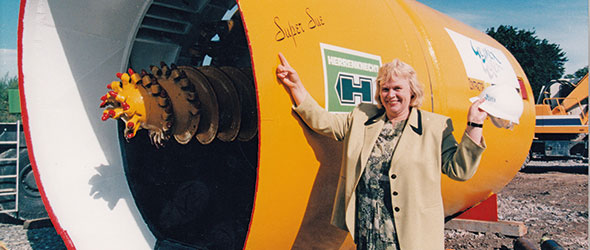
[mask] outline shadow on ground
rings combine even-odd
[[[533,161],[532,164],[528,164],[527,166],[520,170],[520,172],[527,173],[537,173],[558,172],[562,173],[581,174],[588,174],[588,163],[579,162],[568,163],[546,164],[539,164],[535,165]]]
[[[30,245],[33,250],[38,249],[51,249],[56,250],[67,249],[61,237],[57,233],[55,229],[51,226],[52,227],[47,227],[31,229],[27,229],[27,236]]]

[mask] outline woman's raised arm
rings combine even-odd
[[[277,67],[276,72],[277,77],[290,94],[297,107],[302,101],[303,102],[306,97],[308,93],[301,81],[297,73],[289,64],[285,57],[280,52],[278,55],[281,62]]]

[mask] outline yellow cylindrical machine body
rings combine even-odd
[[[512,55],[500,44],[485,34],[412,0],[350,0],[296,1],[238,0],[244,33],[250,53],[244,48],[238,61],[252,67],[258,110],[258,137],[243,146],[247,149],[258,149],[258,165],[255,166],[256,150],[248,150],[253,156],[247,195],[246,207],[253,205],[251,219],[239,217],[245,236],[244,249],[340,249],[354,246],[347,233],[329,224],[341,164],[342,144],[312,132],[292,110],[292,102],[286,90],[277,80],[275,71],[279,61],[277,54],[281,51],[298,72],[311,96],[330,111],[343,112],[331,106],[335,95],[352,108],[343,97],[344,85],[334,85],[334,76],[349,83],[368,82],[374,75],[364,79],[335,74],[333,64],[377,74],[374,67],[398,58],[413,66],[425,91],[422,109],[451,117],[454,124],[454,135],[459,141],[465,128],[470,97],[478,96],[486,85],[508,84],[522,92],[524,109],[518,125],[511,130],[496,128],[488,119],[484,124],[484,136],[487,146],[477,173],[467,182],[456,182],[442,175],[442,193],[446,217],[460,213],[497,192],[511,180],[524,162],[533,138],[535,121],[533,96],[526,76]],[[238,173],[224,180],[223,162],[244,158],[222,156],[197,166],[188,160],[211,155],[215,148],[192,141],[187,146],[173,145],[166,151],[141,146],[146,150],[125,150],[126,145],[141,143],[141,139],[124,141],[117,136],[117,123],[100,121],[99,99],[117,71],[123,72],[140,64],[177,63],[181,49],[188,54],[200,54],[192,49],[202,30],[235,3],[228,1],[168,1],[130,0],[109,2],[72,0],[68,1],[22,0],[19,27],[19,75],[24,124],[31,160],[41,195],[54,226],[70,249],[152,249],[164,241],[179,236],[162,234],[152,223],[172,223],[164,207],[175,195],[160,190],[156,184],[170,185],[158,170],[217,169],[223,184],[239,187],[235,180],[247,179]],[[168,26],[174,8],[192,17],[203,16],[202,23],[180,20],[188,29],[203,25],[203,29],[180,39],[187,44],[171,46],[166,36],[150,40],[157,29],[167,28],[176,34],[184,30]],[[142,177],[148,169],[148,159],[166,158],[171,164],[154,165],[140,184],[155,186],[160,195],[145,191],[140,197],[134,192],[131,172]],[[176,221],[188,223],[183,229],[200,226],[206,216],[189,219],[178,215]],[[223,215],[229,217],[235,212],[248,216],[250,211],[237,210],[232,202],[226,202]],[[177,204],[194,203],[201,193],[190,193]],[[152,6],[163,11],[157,21],[148,12]],[[375,98],[364,92],[351,97],[354,101]],[[220,220],[219,233],[234,225]],[[361,60],[353,62],[333,55],[347,55]],[[225,44],[231,48],[218,49],[232,57],[232,44]],[[223,194],[241,194],[227,187]],[[183,153],[192,147],[203,151]],[[199,191],[205,185],[192,185]],[[148,34],[140,25],[152,30]],[[165,204],[156,204],[157,198]]]
[[[528,97],[524,101],[524,111],[517,126],[512,130],[495,128],[489,120],[484,123],[484,136],[487,147],[476,175],[466,182],[456,182],[443,175],[442,186],[446,217],[465,210],[499,190],[511,180],[523,163],[533,138],[534,120],[534,104],[526,76],[515,59],[502,45],[483,33],[414,1],[313,1],[281,1],[238,1],[248,38],[259,99],[260,141],[258,183],[253,215],[246,248],[253,249],[314,245],[324,247],[336,247],[345,240],[346,234],[328,224],[339,171],[342,145],[313,133],[291,110],[292,103],[289,95],[275,77],[275,71],[278,60],[277,53],[282,52],[299,74],[307,89],[320,105],[326,106],[325,67],[322,61],[322,43],[379,56],[384,64],[397,57],[414,67],[426,92],[422,109],[452,117],[455,129],[454,135],[459,141],[465,128],[470,97],[477,96],[488,83],[469,76],[464,62],[450,33],[455,32],[499,51],[506,57],[514,74],[514,81],[518,78]]]

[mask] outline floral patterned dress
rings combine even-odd
[[[406,121],[401,121],[393,124],[387,119],[381,132],[371,153],[366,167],[357,187],[356,194],[356,226],[355,241],[359,250],[375,250],[390,249],[395,250],[399,249],[399,245],[395,228],[393,214],[391,206],[390,187],[388,175],[393,153],[401,134]]]

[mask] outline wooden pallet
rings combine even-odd
[[[503,221],[489,221],[466,219],[462,219],[456,218],[449,221],[445,224],[445,228],[448,229],[464,230],[472,232],[500,233],[507,236],[512,236],[519,237],[524,236],[527,232],[527,228],[523,222]]]

